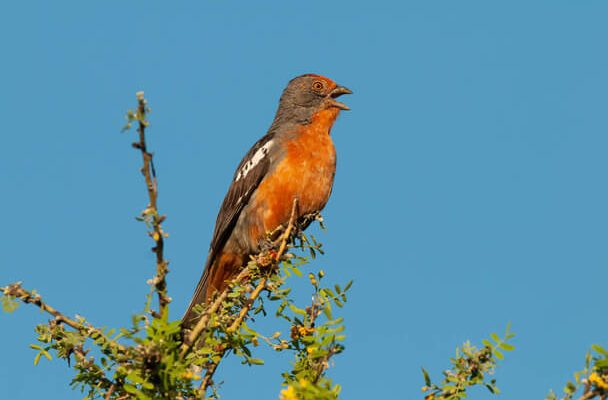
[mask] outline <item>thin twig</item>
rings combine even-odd
[[[588,400],[593,398],[600,394],[593,390],[585,393],[578,399],[581,400]]]
[[[143,164],[141,170],[146,183],[149,200],[148,208],[142,213],[144,218],[151,216],[152,231],[150,235],[156,243],[152,249],[156,255],[156,274],[152,281],[158,296],[159,306],[159,313],[161,317],[167,318],[167,306],[171,300],[167,293],[166,276],[168,272],[168,263],[164,257],[164,239],[166,235],[162,228],[162,222],[167,218],[159,214],[157,205],[158,193],[158,185],[154,168],[153,159],[153,154],[148,152],[145,137],[145,129],[149,124],[146,117],[148,111],[147,102],[144,97],[144,92],[137,92],[138,107],[136,117],[138,123],[139,142],[133,143],[133,147],[141,151]]]
[[[240,311],[238,316],[227,330],[227,332],[232,333],[236,331],[240,326],[246,316],[250,310],[252,305],[259,296],[261,292],[265,287],[268,280],[267,276],[260,279],[260,280],[256,288],[252,292],[246,303]]]
[[[73,348],[73,353],[75,356],[80,367],[88,371],[91,376],[95,376],[97,380],[96,387],[107,389],[111,392],[109,393],[106,398],[109,399],[110,394],[116,389],[116,384],[107,378],[104,373],[99,366],[96,365],[92,357],[87,358],[87,351],[84,350],[82,346],[77,346]]]
[[[54,317],[57,323],[63,323],[78,331],[85,336],[97,341],[101,341],[103,346],[107,346],[119,352],[123,353],[126,351],[125,347],[110,339],[100,330],[90,325],[81,323],[70,318],[44,302],[40,295],[31,293],[22,287],[20,281],[5,287],[0,288],[5,296],[11,296],[17,298],[24,303],[29,304],[33,304]]]
[[[105,397],[105,400],[110,400],[112,393],[114,392],[115,386],[114,384],[111,384],[110,388],[109,388],[107,393]]]

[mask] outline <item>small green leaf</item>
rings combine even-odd
[[[327,302],[323,310],[323,312],[327,319],[331,320],[332,319],[333,319],[331,303],[329,302]]]
[[[595,363],[595,367],[598,368],[608,368],[608,359],[603,359],[601,360],[597,360]]]
[[[293,312],[300,315],[305,316],[306,316],[306,314],[305,310],[301,309],[297,307],[293,304],[289,303],[291,304],[288,305],[292,312]]]
[[[499,347],[503,350],[508,351],[513,351],[515,348],[516,347],[512,345],[507,343],[500,343]]]
[[[567,394],[571,394],[575,393],[577,389],[575,385],[571,382],[567,382],[567,383],[563,390]]]
[[[49,351],[43,350],[41,352],[42,356],[43,355],[50,361],[52,360],[52,356],[47,352]]]
[[[7,313],[11,313],[13,312],[19,307],[20,303],[16,301],[14,297],[12,296],[7,296],[3,295],[2,298],[2,307],[3,311]]]
[[[139,392],[139,390],[134,386],[130,384],[124,384],[123,387],[125,390],[126,391],[133,394],[138,394]]]
[[[422,369],[421,367],[425,382],[426,387],[427,386],[431,386],[431,381],[430,376],[427,371],[423,368]]]
[[[604,356],[608,356],[608,351],[601,346],[600,346],[596,344],[591,345],[592,349],[598,353],[603,355]]]
[[[343,316],[333,320],[328,320],[324,325],[330,326],[339,324],[343,322],[344,320]]]
[[[143,378],[141,377],[137,371],[133,371],[127,375],[126,379],[131,381],[137,384],[140,384],[144,382]]]
[[[546,397],[545,400],[556,400],[558,399],[556,395],[553,391],[552,389]]]

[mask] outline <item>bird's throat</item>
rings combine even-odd
[[[331,107],[319,111],[313,114],[311,119],[311,123],[309,129],[313,132],[319,134],[325,133],[329,134],[334,123],[337,118],[340,111],[337,107]]]

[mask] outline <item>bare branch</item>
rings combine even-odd
[[[141,171],[145,179],[149,199],[149,203],[147,207],[142,213],[143,218],[151,222],[152,231],[150,235],[155,242],[155,246],[151,249],[156,253],[156,275],[151,281],[158,295],[159,307],[159,313],[163,318],[167,318],[167,306],[171,300],[167,293],[166,276],[168,272],[168,262],[164,257],[164,239],[167,235],[162,228],[162,222],[167,218],[159,214],[157,205],[158,193],[158,186],[153,161],[153,154],[148,152],[145,135],[146,128],[149,124],[146,117],[148,111],[147,102],[142,91],[137,93],[138,106],[135,118],[138,122],[139,142],[133,143],[133,147],[141,151],[143,165]]]
[[[114,384],[111,384],[109,388],[107,394],[106,392],[105,400],[110,400],[112,393],[114,392],[115,386]]]

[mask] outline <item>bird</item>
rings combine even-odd
[[[195,322],[198,316],[193,307],[211,299],[215,293],[224,290],[232,278],[236,277],[252,256],[260,252],[269,233],[287,224],[291,217],[294,199],[297,203],[295,220],[320,211],[324,208],[331,194],[336,170],[336,152],[330,133],[341,110],[350,110],[347,105],[337,100],[340,96],[353,93],[349,88],[336,84],[333,80],[318,74],[304,74],[291,79],[281,94],[275,117],[267,133],[254,144],[239,163],[218,214],[203,273],[197,285],[190,303],[182,319],[182,326],[187,328]]]

